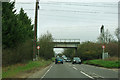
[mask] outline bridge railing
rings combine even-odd
[[[80,42],[80,39],[54,39],[53,42]]]

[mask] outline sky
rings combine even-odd
[[[45,2],[53,1],[56,2],[119,2],[119,0],[40,0],[38,1]],[[35,2],[37,0],[16,0],[18,2]],[[14,0],[10,0],[13,1],[14,1]]]
[[[40,0],[40,5],[39,3],[40,8],[38,14],[38,35],[37,33],[38,38],[43,34],[44,34],[48,31],[51,33],[54,39],[79,39],[82,41],[80,42],[87,41],[96,41],[98,36],[100,35],[100,28],[103,24],[105,26],[105,30],[108,29],[111,34],[114,35],[115,30],[118,26],[118,14],[117,16],[118,10],[118,1],[120,0]],[[25,11],[32,20],[32,23],[34,23],[35,1],[37,0],[16,0],[16,4],[15,7],[17,10],[18,13],[21,7],[24,8]],[[62,49],[56,49],[56,52],[60,52],[64,50]]]

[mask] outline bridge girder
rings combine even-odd
[[[54,48],[77,48],[80,43],[81,42],[53,42],[54,44]]]

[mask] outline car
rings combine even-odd
[[[71,62],[71,59],[68,57],[67,56],[66,62]]]
[[[67,59],[67,57],[63,57],[63,60],[66,61]]]
[[[63,59],[59,57],[56,57],[55,62],[55,64],[60,63],[64,64],[63,63]]]
[[[76,63],[81,64],[82,62],[80,58],[78,57],[74,57],[72,63],[72,64]]]

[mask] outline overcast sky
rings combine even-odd
[[[58,2],[118,2],[120,0],[40,0],[38,1],[45,2],[53,1]],[[35,2],[37,0],[16,0],[18,2]],[[14,0],[10,0],[13,1],[14,1]]]
[[[118,27],[118,14],[117,16],[118,10],[118,1],[120,0],[40,0],[40,6],[38,18],[38,37],[40,37],[40,35],[45,33],[48,31],[52,34],[53,38],[58,39],[79,39],[82,41],[88,41],[88,40],[92,41],[96,41],[98,36],[100,35],[100,28],[103,24],[105,26],[105,30],[108,29],[113,36],[114,34],[115,29]],[[25,11],[32,20],[32,23],[34,23],[35,1],[37,0],[16,0],[16,5],[15,5],[18,13],[21,7],[24,8]],[[60,50],[56,51],[59,52],[59,51]]]

